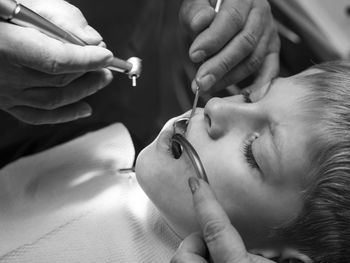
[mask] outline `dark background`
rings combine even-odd
[[[59,144],[90,131],[96,130],[115,122],[121,122],[125,124],[132,135],[137,151],[153,140],[165,122],[170,118],[180,114],[191,107],[193,96],[190,90],[190,83],[194,75],[194,67],[189,63],[187,54],[188,50],[187,40],[179,25],[178,14],[181,1],[151,0],[133,0],[123,1],[101,0],[97,1],[81,0],[71,0],[70,2],[81,10],[91,25],[100,32],[109,49],[118,57],[126,59],[132,56],[137,56],[143,59],[143,74],[138,80],[137,88],[131,87],[131,83],[126,75],[117,73],[112,83],[107,87],[87,99],[94,111],[92,117],[65,124],[36,126],[23,124],[6,113],[0,112],[1,127],[0,132],[0,167],[20,157],[38,152]],[[282,43],[281,56],[281,76],[285,76],[299,72],[312,64],[338,57],[327,46],[316,42],[300,21],[299,13],[279,6],[278,1],[271,1],[273,12],[279,24],[298,35],[300,41],[295,41],[289,37],[285,30],[279,29]],[[201,100],[198,105],[202,106],[206,102]]]

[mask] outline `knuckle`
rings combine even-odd
[[[55,85],[57,87],[62,87],[66,86],[72,82],[74,78],[71,75],[67,74],[63,74],[59,75],[55,77],[54,76],[54,81],[53,85]]]
[[[227,57],[223,57],[220,64],[219,63],[219,68],[222,73],[223,71],[223,74],[225,74],[231,70],[233,66],[234,61],[228,56]]]
[[[222,10],[225,12],[226,12],[231,19],[233,23],[234,26],[239,29],[243,27],[244,23],[244,19],[242,15],[239,11],[235,6],[230,6]]]
[[[53,59],[53,61],[52,59],[50,63],[49,61],[49,69],[48,67],[49,73],[55,74],[58,74],[60,71],[62,67],[61,63],[56,59]]]
[[[251,73],[251,72],[255,72],[259,70],[261,68],[262,64],[262,59],[258,57],[254,56],[250,58],[249,58],[246,65],[247,71]]]
[[[244,43],[243,43],[248,49],[252,50],[257,44],[258,40],[256,36],[250,33],[246,33],[242,35],[242,36]]]
[[[63,54],[64,50],[63,49],[62,51],[63,45],[59,44],[59,49],[61,49],[61,50],[57,50],[57,48],[54,52],[53,50],[49,50],[46,52],[48,53],[43,55],[43,61],[46,61],[42,64],[43,66],[43,71],[49,74],[51,74],[55,75],[60,73],[64,68],[66,63],[65,63]]]
[[[63,100],[62,101],[63,96],[62,93],[62,89],[57,89],[57,91],[55,91],[54,96],[53,94],[49,100],[48,101],[46,110],[52,110],[58,108],[61,104]]]
[[[226,229],[226,225],[221,222],[222,221],[216,220],[209,220],[205,225],[203,229],[203,237],[206,243],[208,244],[216,242],[220,237]]]
[[[30,100],[34,107],[42,108],[44,109],[48,108],[48,101],[49,99],[43,96],[37,96],[27,99]]]

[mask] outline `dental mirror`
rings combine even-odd
[[[182,118],[174,122],[173,128],[175,133],[171,139],[172,143],[172,148],[173,154],[176,159],[180,158],[184,150],[189,158],[196,172],[198,178],[202,179],[208,183],[208,179],[202,163],[198,154],[194,148],[190,143],[185,137],[186,132],[189,121],[189,118]]]

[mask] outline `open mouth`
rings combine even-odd
[[[179,159],[181,156],[183,152],[183,147],[177,142],[173,140],[171,140],[171,147],[170,145],[171,152],[172,154],[175,159]]]
[[[185,136],[189,122],[189,118],[187,117],[183,117],[174,122],[173,127],[174,135],[176,134],[180,134],[184,136]],[[179,159],[181,156],[183,152],[183,148],[181,144],[171,138],[170,146],[171,152],[173,156],[175,159]]]

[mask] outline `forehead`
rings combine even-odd
[[[303,102],[307,96],[310,96],[306,85],[303,85],[302,82],[298,81],[292,77],[288,78],[278,78],[274,80],[265,87],[265,94],[261,94],[262,100],[266,104],[270,104],[270,107],[274,107],[279,108],[289,113],[292,109],[297,112],[303,108]]]

